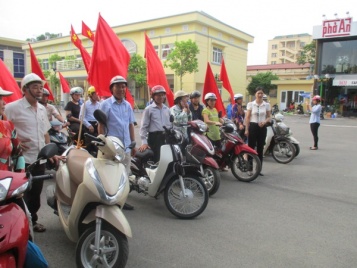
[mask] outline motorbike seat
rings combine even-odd
[[[146,149],[145,151],[141,152],[137,151],[135,155],[135,157],[139,158],[142,163],[144,163],[148,161],[148,160],[154,156],[154,154],[152,150],[150,149]]]
[[[67,165],[69,172],[70,178],[75,184],[79,185],[83,181],[84,167],[85,161],[89,158],[93,158],[86,150],[78,149],[73,149],[71,150],[70,150],[67,156]]]

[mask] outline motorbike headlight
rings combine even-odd
[[[118,138],[114,137],[110,137],[114,145],[116,151],[116,155],[115,158],[119,161],[123,161],[125,157],[125,149],[122,143]]]
[[[206,132],[208,128],[207,125],[207,124],[200,120],[198,121],[197,119],[197,126],[200,132]]]
[[[119,183],[118,188],[115,194],[113,195],[108,195],[102,183],[99,175],[94,165],[93,161],[90,157],[85,163],[85,166],[96,187],[97,190],[102,201],[107,204],[110,205],[116,204],[118,200],[118,197],[123,194],[128,177],[126,170],[124,168],[120,178],[119,179]]]
[[[0,180],[0,201],[1,201],[5,200],[9,189],[11,184],[12,178],[6,178],[2,180]]]
[[[30,182],[27,182],[25,183],[15,190],[13,192],[11,196],[14,197],[12,196],[17,196],[23,193],[27,190],[29,183]]]

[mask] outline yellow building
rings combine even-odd
[[[188,92],[198,90],[202,92],[206,71],[207,62],[211,63],[213,74],[219,74],[223,55],[231,85],[235,93],[245,93],[246,69],[248,48],[248,44],[253,42],[254,37],[228,25],[203,12],[196,11],[187,13],[145,21],[112,27],[115,32],[128,50],[130,54],[136,53],[144,57],[145,47],[145,33],[148,35],[160,58],[164,62],[168,54],[174,47],[174,41],[186,41],[190,39],[197,44],[199,49],[198,60],[199,72],[183,75],[183,85],[180,85],[180,80],[170,68],[164,68],[168,82],[173,91],[182,89]],[[41,59],[44,70],[60,71],[65,78],[69,81],[71,86],[81,86],[88,89],[87,75],[78,49],[71,42],[69,35],[37,42],[31,44],[37,57]],[[129,87],[138,105],[144,104],[148,99],[147,90],[143,89],[138,91],[135,90],[135,85],[129,81]],[[91,54],[93,44],[91,40],[79,35],[85,48]],[[64,59],[56,62],[53,66],[49,66],[49,58],[55,53]],[[22,48],[26,51],[27,70],[30,70],[29,46],[25,44]],[[218,85],[221,90],[223,100],[228,100],[228,94],[218,80]],[[62,96],[62,102],[68,101],[68,96]],[[69,55],[75,59],[68,60]],[[78,34],[81,29],[75,29]]]
[[[16,81],[20,84],[22,78],[24,77],[25,73],[25,54],[23,50],[22,51],[22,46],[27,42],[25,41],[24,41],[0,37],[0,57],[8,68],[10,72],[11,73],[12,73]]]
[[[305,45],[310,44],[312,40],[312,36],[306,33],[302,33],[304,34],[299,34],[279,36],[274,37],[273,39],[268,41],[268,51],[267,64],[297,63],[297,57],[299,56],[299,52]]]

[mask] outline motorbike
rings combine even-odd
[[[274,104],[272,107],[272,115],[279,113],[279,109],[277,104]]]
[[[66,150],[68,149],[69,145],[69,137],[61,131],[62,129],[63,123],[57,120],[54,120],[50,122],[51,126],[50,130],[47,132],[49,132],[50,140],[53,143],[57,145],[58,149],[58,153],[61,154]]]
[[[300,103],[297,105],[297,109],[296,109],[298,114],[304,114],[304,111],[302,103]]]
[[[135,156],[131,158],[131,169],[132,175],[130,179],[131,191],[135,191],[156,198],[162,193],[164,193],[165,204],[168,210],[175,216],[179,218],[186,219],[194,218],[201,214],[205,209],[208,203],[209,195],[206,186],[196,173],[186,172],[182,152],[180,146],[183,140],[183,134],[178,130],[164,127],[166,143],[161,146],[160,155],[160,159],[158,163],[154,163],[149,159],[153,156],[153,152],[150,148],[142,152],[136,152]],[[169,121],[173,122],[173,116],[171,116]]]
[[[122,211],[129,192],[128,174],[122,161],[125,156],[125,149],[122,142],[118,138],[101,134],[96,137],[85,134],[92,139],[92,144],[98,147],[98,154],[96,159],[84,149],[71,146],[62,154],[67,157],[66,163],[61,163],[56,173],[56,184],[48,186],[46,192],[48,204],[59,217],[62,226],[68,238],[72,241],[77,243],[75,255],[77,267],[95,267],[105,265],[109,267],[125,267],[128,257],[128,237],[132,237],[132,232],[129,224]],[[106,115],[99,110],[95,110],[94,115],[99,122],[106,126]],[[129,147],[133,148],[136,143],[132,143]]]
[[[217,148],[215,153],[214,158],[217,162],[220,168],[224,168],[227,166],[229,166],[234,177],[240,181],[246,182],[250,182],[256,179],[259,174],[260,174],[262,166],[259,158],[257,152],[246,144],[244,142],[237,132],[237,128],[234,122],[230,119],[224,118],[224,124],[220,127],[221,141],[221,145]]]
[[[185,169],[191,172],[199,171],[197,173],[204,183],[207,189],[210,196],[214,195],[218,191],[220,184],[221,178],[219,170],[219,166],[213,157],[215,153],[214,147],[209,139],[204,134],[207,130],[207,125],[203,121],[199,120],[195,120],[187,122],[190,143],[186,147],[184,150],[185,154]]]
[[[271,122],[267,128],[267,132],[266,143],[264,147],[263,154],[271,153],[274,160],[279,163],[286,164],[292,161],[297,155],[300,151],[299,142],[293,137],[290,129],[287,125],[282,122],[283,118],[283,115],[279,114],[272,118]]]
[[[53,144],[48,144],[42,148],[36,161],[28,167],[26,173],[20,173],[8,171],[0,171],[0,267],[24,267],[27,251],[28,243],[34,239],[32,227],[31,216],[23,199],[23,194],[31,188],[32,181],[50,179],[54,176],[52,174],[35,176],[31,176],[31,170],[38,162],[51,157],[55,155],[57,151],[57,147]]]

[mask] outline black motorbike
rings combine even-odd
[[[304,111],[302,103],[300,103],[297,105],[297,109],[296,109],[298,114],[304,114]]]
[[[272,106],[272,115],[277,114],[279,111],[278,105],[276,104]]]

